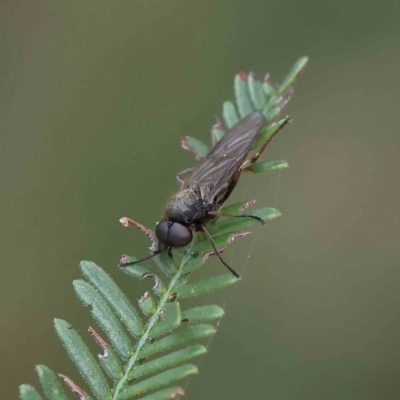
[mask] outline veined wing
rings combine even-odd
[[[195,182],[201,187],[203,194],[203,199],[208,202],[212,202],[212,199],[223,189],[228,185],[231,178],[241,165],[251,149],[261,130],[264,125],[265,119],[261,112],[253,112],[240,121],[228,131],[212,149],[208,155],[194,168],[191,174],[181,187],[186,187],[191,183]]]

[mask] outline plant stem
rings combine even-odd
[[[148,339],[151,329],[156,325],[159,320],[159,314],[162,310],[165,305],[168,301],[173,291],[180,281],[180,279],[184,273],[183,268],[186,263],[186,258],[185,256],[182,260],[180,267],[177,273],[172,277],[168,288],[165,294],[161,298],[158,305],[156,313],[149,319],[145,332],[140,339],[137,344],[135,352],[132,357],[128,360],[123,377],[119,380],[115,387],[112,400],[117,400],[120,393],[125,387],[125,384],[131,371],[135,365],[138,359],[140,351],[146,343]],[[190,250],[186,252],[186,256],[192,254]]]

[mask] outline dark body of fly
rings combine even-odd
[[[184,247],[192,241],[192,230],[200,230],[206,233],[205,224],[216,216],[220,208],[230,195],[240,176],[244,162],[264,126],[265,120],[262,112],[253,112],[230,129],[212,149],[208,155],[192,170],[189,176],[183,183],[179,192],[171,198],[166,208],[165,214],[161,222],[157,225],[156,234],[160,243],[159,252],[168,247]]]
[[[218,211],[226,200],[227,200],[237,183],[242,172],[250,167],[256,161],[272,138],[285,124],[281,125],[275,133],[263,143],[258,151],[253,157],[249,157],[249,153],[257,140],[265,124],[264,115],[260,112],[253,112],[240,121],[228,131],[212,149],[207,156],[200,161],[198,165],[187,171],[190,175],[182,184],[179,192],[171,198],[167,205],[164,216],[157,226],[155,231],[158,241],[158,249],[150,256],[138,261],[120,264],[122,266],[131,265],[148,259],[166,250],[171,254],[171,249],[188,245],[192,241],[193,231],[201,231],[205,233],[212,245],[215,253],[226,267],[239,279],[239,276],[221,257],[211,236],[205,226],[209,221],[219,215],[225,215]],[[234,215],[230,217],[254,218],[264,223],[259,217],[248,215]],[[285,123],[290,120],[287,116]]]

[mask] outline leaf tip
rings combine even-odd
[[[46,366],[42,364],[39,364],[35,366],[35,369],[40,379],[41,375],[42,377],[46,371],[49,371],[49,368]]]
[[[169,397],[171,399],[175,399],[179,397],[179,396],[183,396],[185,393],[183,389],[182,388],[178,388],[178,389],[171,393]]]
[[[248,78],[247,74],[243,71],[239,70],[241,71],[238,71],[237,76],[242,80],[245,82],[247,82]]]
[[[86,260],[81,260],[79,264],[82,271],[89,270],[97,266],[94,262]]]
[[[58,374],[59,377],[64,380],[65,384],[69,387],[72,392],[78,394],[80,400],[88,400],[88,397],[82,389],[74,382],[68,377],[67,376],[62,374]]]
[[[23,384],[19,386],[19,390],[20,398],[22,400],[41,400],[42,398],[34,387],[28,384]]]

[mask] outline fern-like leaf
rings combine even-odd
[[[138,302],[136,307],[105,271],[91,261],[81,261],[81,268],[84,278],[73,282],[77,295],[84,305],[89,306],[93,317],[107,339],[97,332],[93,327],[89,327],[89,333],[102,350],[95,360],[84,340],[70,324],[60,319],[55,320],[55,329],[68,354],[97,400],[126,400],[134,397],[143,400],[159,400],[175,398],[184,394],[182,388],[174,386],[175,382],[198,372],[197,366],[186,363],[207,352],[202,344],[196,342],[213,335],[216,331],[211,322],[221,318],[225,312],[221,307],[214,305],[202,305],[185,309],[185,298],[197,296],[235,284],[239,280],[230,274],[194,281],[189,280],[190,273],[200,267],[208,257],[215,253],[204,233],[196,233],[193,242],[179,253],[182,259],[176,263],[164,252],[154,259],[157,269],[147,264],[125,267],[122,272],[135,279],[153,279],[153,289],[136,296]],[[288,122],[287,118],[275,122],[277,116],[289,100],[292,93],[291,85],[305,67],[307,59],[302,57],[279,86],[273,86],[268,75],[262,82],[252,73],[237,73],[234,84],[236,103],[228,101],[223,104],[223,116],[225,127],[218,120],[211,130],[211,146],[218,142],[226,131],[247,115],[256,110],[263,112],[267,122],[254,147],[267,141]],[[281,215],[277,209],[265,207],[248,213],[245,209],[254,205],[255,201],[225,205],[221,211],[227,215],[209,222],[209,230],[220,252],[235,239],[251,233],[240,230],[257,223],[255,219],[245,215],[257,216],[265,223]],[[44,394],[48,400],[63,400],[67,398],[58,378],[48,367],[39,364],[37,371]],[[209,146],[191,137],[182,139],[182,147],[191,152],[199,159],[207,155]],[[253,163],[249,168],[254,174],[281,169],[289,166],[285,160]],[[20,385],[20,396],[21,400],[38,400],[43,398],[31,385]],[[66,385],[82,399],[89,400],[91,396],[69,378],[59,374]],[[147,229],[131,220],[139,228],[152,239],[154,235]],[[125,262],[136,261],[134,257],[125,255]],[[244,218],[228,218],[240,213]],[[125,226],[127,219],[122,219]]]
[[[49,400],[68,400],[68,399],[60,383],[57,378],[57,377],[51,369],[44,365],[37,365],[36,369],[39,379],[45,394]]]
[[[21,400],[42,400],[42,398],[35,388],[33,386],[26,384],[22,384],[19,389],[20,397]]]

